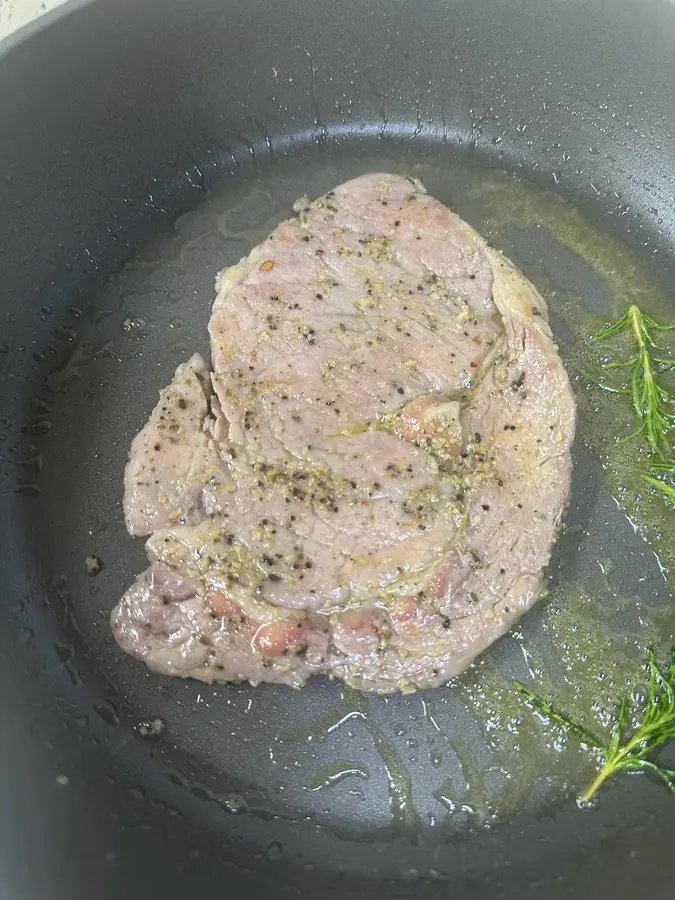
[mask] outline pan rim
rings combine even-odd
[[[0,64],[13,52],[22,47],[38,34],[88,7],[98,4],[98,0],[65,0],[65,2],[41,13],[38,17],[27,22],[12,31],[0,40]]]

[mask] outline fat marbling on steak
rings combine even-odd
[[[111,625],[121,647],[160,672],[215,681],[283,682],[298,687],[314,672],[336,676],[358,688],[386,693],[438,686],[461,672],[536,601],[569,491],[575,410],[568,380],[548,327],[545,303],[531,284],[465,222],[408,178],[375,173],[345,183],[313,202],[299,201],[297,218],[283,222],[247,258],[221,274],[210,324],[212,366],[197,355],[180,367],[132,447],[125,475],[125,515],[130,533],[145,536],[150,564],[114,610]]]

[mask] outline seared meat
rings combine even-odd
[[[122,647],[162,672],[208,680],[282,681],[299,687],[312,672],[336,675],[361,689],[385,692],[436,686],[457,675],[535,602],[569,490],[575,412],[569,384],[548,328],[545,304],[531,284],[462,220],[408,179],[377,173],[348,182],[316,201],[299,201],[299,217],[282,223],[249,257],[221,274],[211,321],[212,371],[198,355],[181,367],[132,447],[125,478],[125,514],[130,533],[146,536],[151,565],[113,611],[113,631]]]

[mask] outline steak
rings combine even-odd
[[[575,409],[569,383],[551,335],[544,300],[518,270],[447,207],[427,195],[419,183],[394,175],[372,174],[345,183],[312,202],[303,197],[296,205],[297,217],[281,223],[247,258],[220,274],[210,325],[212,365],[197,355],[179,367],[132,447],[125,475],[124,509],[129,533],[146,537],[150,565],[113,610],[112,631],[122,648],[162,673],[216,681],[284,682],[299,688],[315,672],[338,677],[357,688],[385,693],[438,686],[457,675],[535,603],[569,492]]]

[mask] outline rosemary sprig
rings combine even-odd
[[[661,778],[675,794],[675,770],[664,767],[649,757],[658,747],[675,737],[675,647],[671,652],[671,663],[664,667],[659,665],[654,647],[650,645],[647,662],[647,697],[637,725],[631,729],[630,722],[634,715],[640,712],[627,696],[619,698],[614,722],[608,740],[600,737],[584,725],[558,709],[553,703],[542,698],[519,682],[515,682],[516,688],[533,710],[553,725],[576,736],[602,759],[603,764],[594,780],[580,798],[588,803],[608,778],[622,772],[650,772]]]
[[[675,426],[675,396],[657,382],[657,376],[675,367],[675,359],[660,355],[663,351],[654,341],[655,332],[675,330],[675,325],[662,325],[642,312],[634,303],[616,322],[600,330],[593,338],[599,342],[625,332],[632,333],[636,344],[636,352],[627,359],[603,364],[604,369],[630,368],[631,372],[628,383],[619,387],[603,385],[608,390],[629,395],[640,424],[635,431],[622,440],[644,435],[653,453],[675,473],[674,453],[670,438]]]

